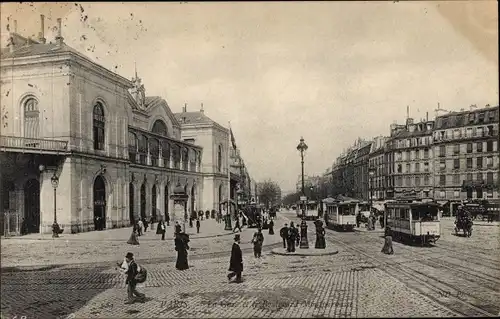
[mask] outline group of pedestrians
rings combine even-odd
[[[291,222],[289,228],[287,223],[283,225],[285,226],[280,229],[280,237],[282,238],[283,242],[283,248],[287,249],[288,252],[295,252],[295,248],[300,244],[300,238],[298,226],[299,225],[295,226],[293,222]]]

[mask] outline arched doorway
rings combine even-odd
[[[38,233],[40,228],[40,188],[39,181],[35,179],[32,179],[27,181],[24,187],[24,214],[26,229],[27,233]]]
[[[167,222],[169,222],[169,185],[167,184],[164,189],[164,220]]]
[[[144,183],[141,185],[140,196],[140,205],[141,209],[140,214],[141,214],[141,218],[146,218],[146,186]]]
[[[93,189],[94,203],[94,222],[95,230],[102,230],[106,228],[106,190],[104,178],[100,175],[95,178]]]
[[[152,216],[155,221],[156,221],[157,213],[156,214],[157,206],[157,190],[156,185],[153,185],[151,197],[152,201]]]
[[[134,225],[135,224],[134,205],[134,197],[135,195],[134,191],[134,187],[133,183],[129,183],[129,215],[130,225]]]
[[[191,189],[191,211],[194,212],[195,212],[195,216],[196,216],[196,212],[195,201],[196,197],[195,190],[195,185],[193,185]]]

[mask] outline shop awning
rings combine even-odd
[[[447,201],[436,201],[439,205],[443,206],[447,204],[448,203],[450,202],[446,200]]]

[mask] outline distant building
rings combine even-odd
[[[486,107],[481,109],[473,109],[468,111],[454,112],[443,115],[437,117],[435,129],[433,133],[434,165],[434,177],[435,198],[450,206],[450,212],[454,212],[458,203],[465,199],[488,199],[499,198],[499,185],[498,181],[499,165],[498,145],[499,131],[499,107]]]
[[[393,167],[393,171],[390,175],[393,181],[392,186],[387,186],[387,192],[395,195],[388,194],[387,198],[431,198],[434,196],[433,191],[433,181],[432,142],[432,132],[434,125],[434,121],[423,120],[415,124],[412,118],[408,118],[405,125],[392,124],[389,138],[387,142],[386,158],[391,159],[388,161]]]
[[[372,191],[372,196],[374,201],[383,201],[386,197],[385,190],[386,186],[386,182],[387,170],[385,164],[385,156],[387,137],[379,136],[374,138],[370,151],[369,156],[369,169],[373,170],[373,175],[370,179],[370,188]]]

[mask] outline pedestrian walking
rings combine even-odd
[[[138,236],[142,236],[143,232],[143,229],[144,225],[142,220],[140,219],[139,218],[138,225]]]
[[[128,252],[125,257],[127,265],[126,273],[127,277],[126,281],[127,287],[128,299],[124,304],[131,304],[136,301],[134,296],[138,297],[141,302],[144,302],[145,298],[145,294],[139,292],[136,288],[137,283],[136,278],[137,274],[139,273],[138,266],[134,259],[133,253]]]
[[[170,224],[170,217],[168,213],[166,214],[166,218],[167,226],[171,225]]]
[[[295,225],[297,226],[294,228],[295,237],[296,241],[295,243],[297,247],[298,245],[299,247],[301,238],[300,236],[300,232],[299,225]]]
[[[274,235],[274,223],[272,219],[271,219],[268,226],[269,228],[269,235]]]
[[[372,216],[369,216],[368,218],[367,227],[366,225],[367,230],[372,230],[373,226],[373,221]]]
[[[139,245],[139,243],[137,235],[137,225],[134,225],[132,231],[131,235],[127,243],[133,245]]]
[[[234,281],[238,283],[242,282],[243,261],[242,256],[242,252],[240,246],[239,247],[240,241],[240,234],[236,234],[234,238],[234,242],[232,246],[229,269],[230,272],[227,277],[230,282],[232,278],[236,276],[236,281]]]
[[[391,229],[388,225],[385,229],[385,240],[384,245],[381,251],[382,252],[385,254],[393,254],[394,252],[392,244],[392,238]]]
[[[237,228],[239,229],[239,232],[243,231],[241,230],[240,221],[239,217],[236,217],[235,226],[233,229],[233,231],[234,233]]]
[[[287,251],[290,252],[295,252],[295,247],[297,235],[293,222],[290,223],[290,228],[288,232],[287,243]]]
[[[361,213],[358,213],[356,216],[356,224],[357,228],[360,228],[361,218]]]
[[[149,227],[149,224],[146,218],[143,218],[144,230],[144,232],[146,232],[148,227]]]
[[[286,223],[283,225],[285,226],[280,229],[280,237],[282,238],[283,244],[283,248],[287,248],[288,233],[289,231],[288,225]]]
[[[178,221],[176,221],[175,224],[174,228],[175,228],[174,234],[181,233],[182,229]]]
[[[254,233],[252,241],[254,250],[254,255],[256,258],[260,258],[261,257],[263,241],[264,241],[264,237],[260,228],[259,228],[257,232],[255,233]]]
[[[165,223],[162,221],[160,221],[157,227],[157,231],[156,234],[161,234],[162,236],[161,240],[165,240],[166,228]]]
[[[154,216],[151,216],[150,221],[150,229],[153,230],[154,230],[154,226],[155,218]]]
[[[210,212],[208,211],[206,211],[205,214],[206,219],[208,220],[210,217]]]
[[[192,216],[189,220],[189,227],[192,228],[193,226],[193,218]]]
[[[381,228],[384,228],[384,215],[381,215],[379,218],[379,222],[381,226]]]
[[[175,249],[177,252],[176,268],[179,270],[184,270],[189,269],[188,262],[188,254],[187,250],[189,249],[189,237],[187,234],[178,232],[180,233],[175,233]]]
[[[199,219],[197,219],[196,222],[197,233],[201,232],[200,231],[200,228],[201,224]]]

